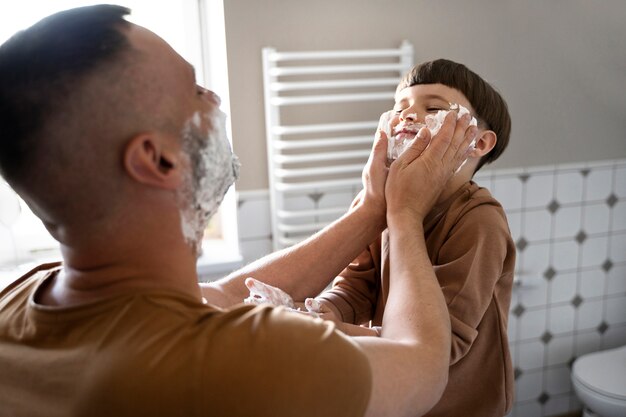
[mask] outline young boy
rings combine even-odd
[[[474,149],[463,166],[448,182],[437,203],[423,223],[429,256],[447,302],[452,328],[452,343],[449,382],[441,400],[426,416],[502,417],[511,409],[513,390],[513,372],[508,348],[507,325],[515,260],[515,249],[503,209],[488,191],[472,181],[472,177],[480,167],[497,159],[507,146],[510,132],[510,118],[505,101],[487,82],[463,65],[441,59],[416,66],[401,80],[396,91],[395,115],[391,121],[392,132],[415,135],[415,123],[425,123],[425,116],[450,108],[451,103],[466,107],[477,120],[479,130]],[[336,278],[331,289],[316,298],[318,310],[323,318],[337,321],[339,328],[352,335],[371,334],[384,325],[383,316],[389,288],[389,266],[388,235],[386,231]]]

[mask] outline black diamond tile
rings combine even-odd
[[[515,316],[519,318],[525,311],[525,308],[520,304],[518,304],[512,311]]]
[[[545,393],[547,392],[542,392],[542,393],[537,399],[539,403],[543,405],[547,403],[550,398],[549,394]]]
[[[613,265],[612,261],[609,259],[607,259],[602,265],[602,269],[606,272],[610,271],[612,269]]]
[[[577,294],[572,300],[571,302],[574,307],[577,308],[582,304],[583,300],[584,299]]]
[[[579,244],[581,244],[586,240],[587,236],[585,232],[581,230],[576,236],[575,239]]]
[[[554,214],[560,207],[560,205],[556,200],[552,200],[550,204],[547,207],[547,208],[549,212]]]
[[[618,199],[616,195],[612,193],[607,199],[606,202],[609,207],[612,207],[617,203]]]
[[[598,332],[601,334],[603,334],[608,330],[609,326],[606,322],[603,321],[597,328]]]
[[[556,275],[556,270],[555,270],[550,266],[544,273],[544,278],[549,281]]]
[[[521,174],[520,173],[519,178],[522,183],[524,183],[530,178],[530,174]]]
[[[314,193],[308,194],[308,197],[316,203],[324,196],[324,193],[321,193],[317,192],[319,193]]]
[[[551,340],[553,338],[552,334],[548,331],[547,331],[541,336],[541,340],[544,344],[548,344]]]
[[[519,368],[515,367],[514,370],[514,379],[517,380],[523,373],[523,371]]]
[[[580,172],[583,177],[585,177],[590,173],[590,169],[582,169]]]
[[[524,251],[524,249],[528,246],[528,242],[524,237],[520,237],[516,243],[516,246],[519,251]]]

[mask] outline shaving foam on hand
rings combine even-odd
[[[319,313],[321,312],[321,308],[322,306],[320,302],[313,298],[307,298],[305,301],[305,307],[309,313]]]
[[[291,309],[295,309],[295,304],[291,296],[279,288],[266,284],[253,278],[247,278],[245,282],[246,287],[248,288],[250,293],[248,298],[244,299],[244,303],[253,304],[259,304],[268,303],[277,306],[283,306]]]

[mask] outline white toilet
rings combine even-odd
[[[574,389],[578,397],[585,406],[583,417],[626,417],[626,346],[618,348],[596,352],[581,356],[574,362],[571,375]]]

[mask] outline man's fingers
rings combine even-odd
[[[408,165],[422,154],[429,145],[431,141],[431,137],[429,129],[426,127],[422,127],[418,132],[416,136],[411,143],[404,152],[400,155],[396,161],[398,163]]]
[[[377,154],[381,152],[383,152],[383,156],[386,151],[387,147],[388,138],[386,134],[383,130],[378,130],[376,133],[372,151],[373,151],[373,154]]]
[[[446,116],[440,129],[433,137],[428,151],[438,160],[442,160],[452,142],[456,126],[457,113],[451,110]]]
[[[369,155],[368,165],[373,165],[383,167],[386,165],[387,160],[388,138],[386,134],[383,130],[378,130],[376,133],[370,156]]]
[[[471,120],[471,116],[469,113],[462,116],[457,121],[455,126],[453,135],[450,143],[444,155],[444,161],[450,161],[454,162],[459,156],[460,158],[459,151],[462,155],[466,149],[461,149],[463,148],[462,144],[464,141]],[[450,112],[456,116],[457,112]]]
[[[464,139],[459,148],[456,157],[455,172],[462,166],[475,148],[475,145],[478,132],[478,128],[475,126],[471,126],[465,131]]]

